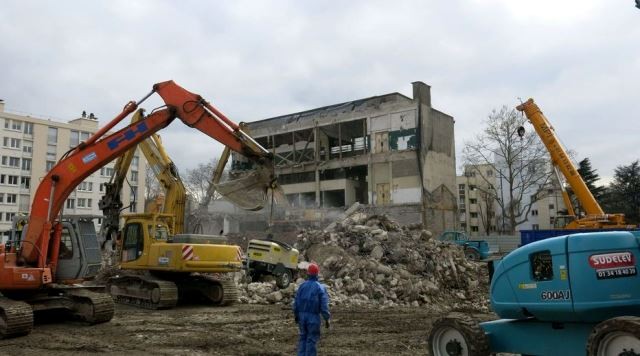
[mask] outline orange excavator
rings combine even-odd
[[[121,113],[87,140],[69,151],[42,179],[36,191],[27,223],[9,244],[0,246],[0,312],[0,338],[28,334],[33,326],[33,311],[63,309],[90,323],[106,322],[112,318],[114,309],[112,299],[106,294],[93,291],[81,282],[91,274],[69,277],[62,273],[66,246],[78,247],[80,253],[88,240],[90,246],[98,246],[94,228],[91,237],[84,228],[79,228],[77,233],[68,230],[69,222],[61,216],[64,202],[77,185],[90,175],[143,140],[167,126],[177,118],[252,160],[259,169],[255,181],[263,184],[254,186],[266,193],[268,189],[276,187],[271,154],[257,143],[222,113],[198,95],[190,92],[170,80],[153,85],[153,90],[138,102],[129,101]],[[111,134],[107,133],[154,93],[159,94],[166,104],[141,120]]]

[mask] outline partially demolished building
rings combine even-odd
[[[299,209],[347,207],[357,202],[377,207],[383,206],[391,208],[399,205],[417,211],[415,217],[437,231],[447,226],[455,226],[455,167],[454,118],[431,107],[430,87],[422,82],[413,82],[413,99],[396,92],[347,102],[248,123],[248,131],[260,144],[273,152],[279,181],[282,185],[291,205]],[[235,155],[232,161],[232,170],[250,169],[242,157]]]

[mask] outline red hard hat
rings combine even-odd
[[[307,274],[310,275],[318,275],[319,271],[319,268],[317,264],[316,263],[312,263],[308,265],[307,270]]]

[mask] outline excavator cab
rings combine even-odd
[[[62,231],[59,249],[59,258],[55,275],[56,280],[63,281],[85,280],[94,278],[101,267],[101,253],[93,220],[101,216],[85,215],[72,215],[64,216],[62,220]],[[13,219],[11,238],[7,243],[7,246],[19,249],[24,239],[24,234],[27,230],[28,224],[28,216],[18,216]]]

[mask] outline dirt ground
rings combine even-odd
[[[145,310],[116,304],[116,314],[111,322],[93,326],[88,326],[78,322],[58,322],[59,315],[40,317],[32,333],[27,336],[0,341],[0,355],[84,355],[97,353],[117,355],[294,355],[297,339],[297,329],[290,311],[281,305],[238,305],[226,307],[180,306],[170,310],[158,311]],[[439,317],[419,308],[369,309],[347,309],[335,307],[332,311],[334,320],[331,329],[323,332],[319,347],[319,354],[328,355],[407,355],[426,354],[426,341],[429,328],[434,319]]]

